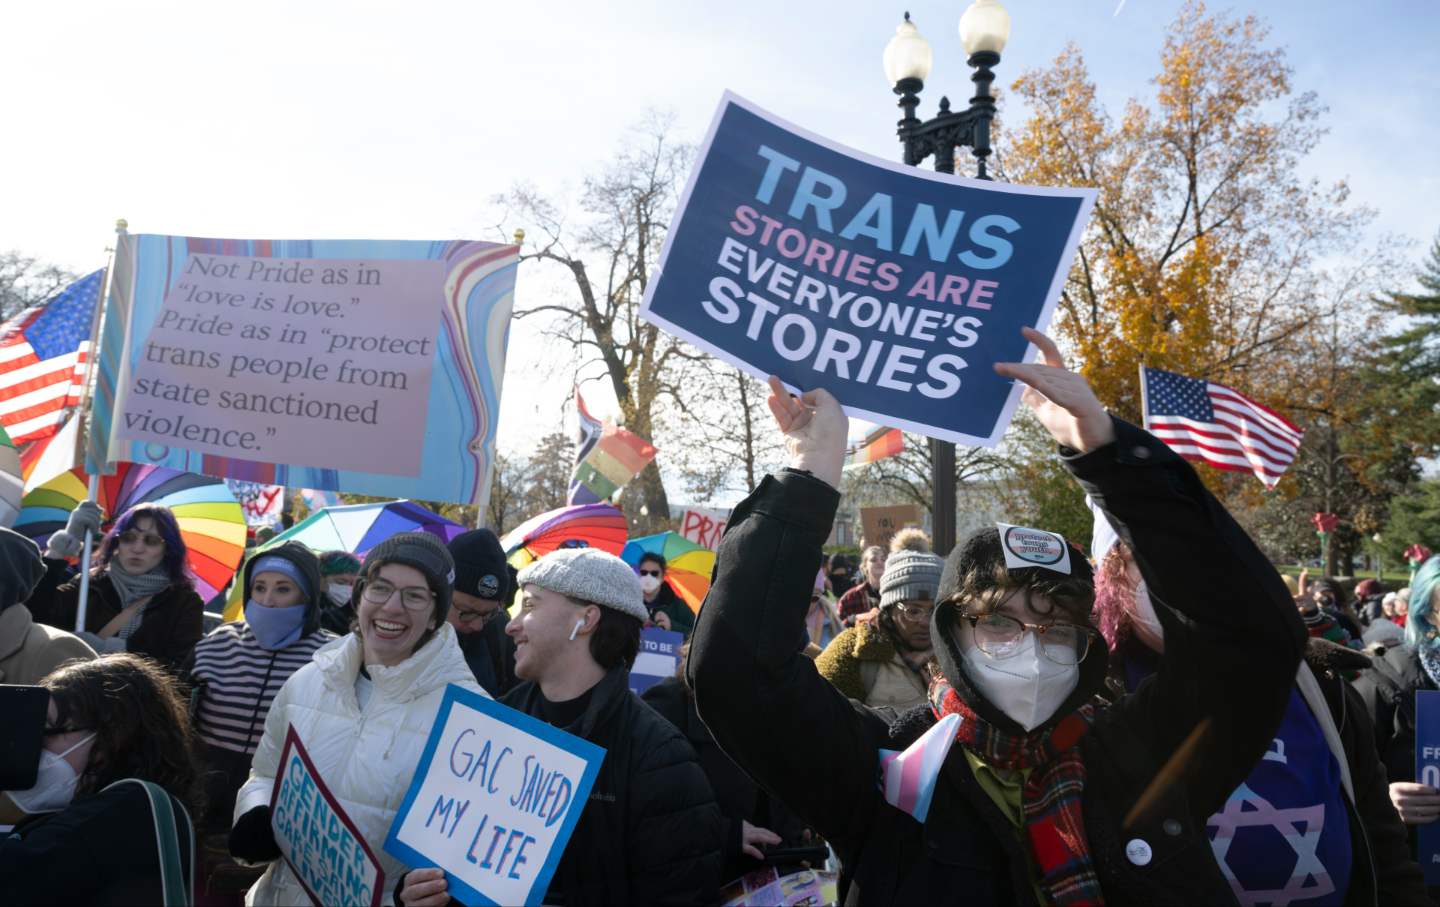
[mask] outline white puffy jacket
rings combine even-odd
[[[317,650],[312,662],[297,670],[280,689],[266,718],[264,736],[254,756],[250,776],[237,795],[234,818],[269,803],[288,726],[294,726],[319,774],[378,858],[385,873],[384,904],[393,904],[394,884],[406,867],[382,850],[384,838],[409,787],[446,686],[452,683],[483,694],[461,653],[453,627],[442,623],[439,631],[408,659],[395,667],[369,666],[373,690],[363,714],[358,705],[354,686],[362,661],[362,643],[354,632]],[[310,903],[300,883],[283,860],[276,860],[246,895],[246,905],[302,905]]]

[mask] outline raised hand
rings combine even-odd
[[[1067,368],[1054,342],[1039,331],[1027,327],[1022,329],[1023,336],[1038,347],[1041,353],[1041,361],[1037,363],[997,363],[994,367],[998,374],[1021,381],[1027,385],[1021,400],[1034,411],[1041,422],[1058,443],[1083,453],[1113,442],[1115,435],[1110,417],[1084,378]]]
[[[848,419],[833,396],[823,389],[810,390],[797,397],[785,390],[778,377],[772,375],[769,379],[771,391],[767,403],[781,432],[791,456],[791,467],[808,471],[838,490],[844,461]]]

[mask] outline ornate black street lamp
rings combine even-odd
[[[989,179],[985,162],[990,153],[990,124],[996,109],[990,90],[994,77],[992,67],[998,64],[1010,32],[1010,16],[998,0],[975,0],[965,11],[959,22],[960,37],[974,73],[975,94],[964,111],[951,111],[948,98],[941,97],[937,116],[921,122],[915,114],[921,92],[934,60],[931,48],[907,14],[883,53],[886,76],[900,100],[898,104],[904,114],[897,124],[897,134],[904,147],[904,163],[917,166],[933,155],[936,171],[954,174],[957,148],[969,147],[977,161],[977,178]],[[933,550],[945,557],[956,543],[955,449],[953,443],[931,439]]]

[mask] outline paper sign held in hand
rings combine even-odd
[[[387,836],[383,849],[413,868],[438,866],[445,871],[451,896],[467,904],[500,905],[539,904],[587,800],[605,750],[467,689],[448,686],[413,782]]]
[[[380,905],[386,876],[362,835],[322,781],[292,725],[287,732],[271,802],[271,822],[275,838],[286,861],[315,905]]]
[[[993,372],[993,363],[1019,361],[1028,355],[1022,325],[1044,330],[1055,308],[1096,193],[1090,188],[1041,188],[963,179],[864,155],[793,126],[728,93],[722,100],[665,241],[657,274],[647,285],[641,313],[646,320],[757,377],[775,374],[791,391],[825,387],[853,417],[958,443],[992,446],[1000,440],[1023,387]]]

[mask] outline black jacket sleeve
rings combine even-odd
[[[714,582],[699,616],[691,645],[689,672],[698,712],[723,750],[767,791],[780,796],[791,809],[826,838],[838,841],[861,837],[877,796],[878,748],[888,735],[885,723],[871,711],[851,701],[824,679],[802,651],[806,638],[804,623],[814,579],[838,502],[838,491],[808,474],[788,470],[767,478],[733,512],[719,550]],[[826,784],[815,784],[816,765],[826,765]]]
[[[708,782],[689,743],[667,725],[665,738],[642,757],[631,780],[632,808],[627,859],[631,901],[638,904],[713,904],[718,886],[726,827]]]
[[[1291,596],[1269,561],[1200,480],[1193,468],[1162,442],[1136,426],[1115,419],[1116,442],[1083,454],[1061,450],[1067,467],[1106,514],[1133,551],[1165,631],[1165,650],[1159,671],[1130,696],[1122,698],[1105,720],[1120,720],[1140,733],[1159,762],[1166,762],[1194,732],[1198,745],[1182,768],[1192,807],[1200,817],[1218,810],[1266,751],[1284,714],[1307,637]]]
[[[45,558],[46,571],[26,602],[35,621],[72,632],[76,630],[75,621],[78,599],[78,591],[68,590],[64,594],[59,590],[77,575],[64,559]]]

